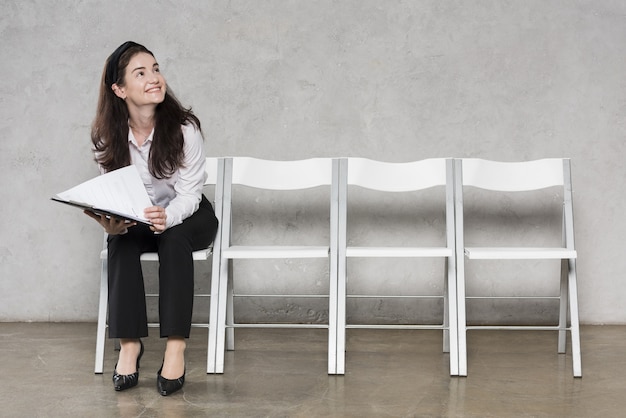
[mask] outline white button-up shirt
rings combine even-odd
[[[150,173],[148,167],[150,150],[154,133],[154,129],[141,146],[139,146],[130,128],[128,138],[131,162],[138,170],[151,200],[154,205],[164,207],[166,212],[166,229],[181,223],[198,209],[206,176],[205,167],[206,162],[202,134],[191,124],[182,126],[184,141],[184,164],[168,178],[160,179],[154,178]]]

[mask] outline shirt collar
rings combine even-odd
[[[139,146],[134,135],[133,136],[132,130],[129,125],[128,138],[128,142],[133,144],[135,147],[139,148]],[[154,127],[144,142],[143,146],[144,145],[152,142],[154,133]]]

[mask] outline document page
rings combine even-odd
[[[94,178],[56,195],[53,200],[59,201],[92,210],[96,213],[115,216],[119,215],[123,218],[149,223],[143,215],[144,209],[153,205],[148,195],[138,172],[134,164],[107,173]]]

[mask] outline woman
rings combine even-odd
[[[208,246],[214,238],[218,225],[212,206],[201,193],[205,179],[205,156],[199,119],[190,110],[183,107],[168,88],[153,54],[143,46],[133,42],[125,42],[107,60],[101,82],[98,107],[91,134],[97,161],[103,173],[132,164],[138,168],[153,205],[143,212],[153,226],[146,226],[85,212],[103,226],[108,236],[109,338],[120,338],[121,348],[113,376],[114,389],[120,391],[136,386],[138,382],[140,361],[144,348],[140,338],[148,336],[146,305],[140,258],[142,252],[159,251],[159,296],[160,336],[167,339],[162,367],[157,373],[157,388],[164,397],[182,388],[185,376],[184,352],[191,325],[194,283],[192,252]]]

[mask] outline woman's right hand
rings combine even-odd
[[[129,222],[112,217],[108,217],[101,215],[96,214],[90,211],[85,210],[84,213],[93,219],[101,225],[104,229],[107,234],[112,235],[117,235],[122,234],[127,232],[127,228],[136,225],[136,222]]]

